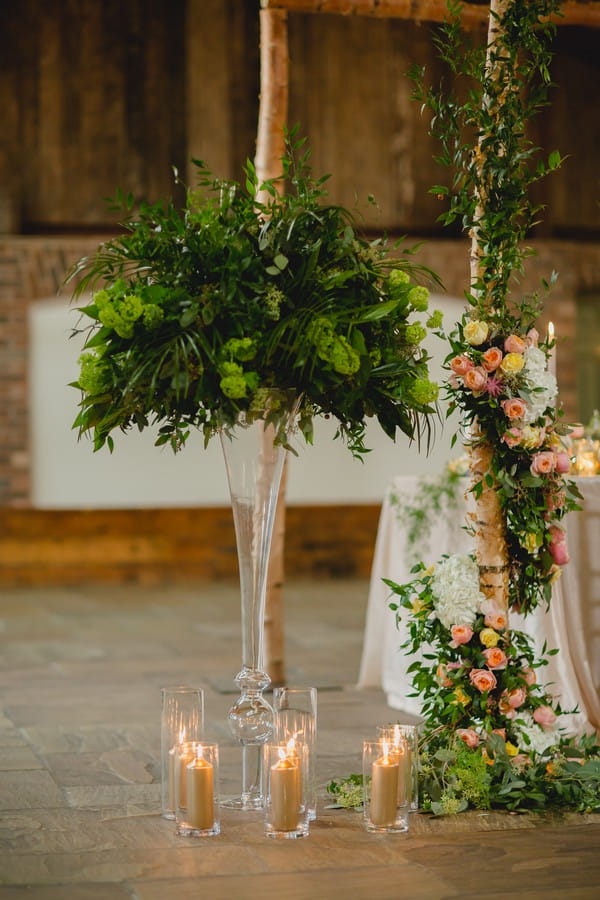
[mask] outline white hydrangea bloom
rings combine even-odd
[[[523,420],[525,424],[530,424],[538,420],[544,413],[547,408],[553,406],[558,391],[556,377],[546,369],[547,362],[544,352],[537,347],[532,346],[526,349],[524,353],[525,363],[521,375],[526,400],[528,408]]]
[[[432,583],[432,590],[434,597],[434,606],[435,614],[445,628],[449,629],[454,625],[470,625],[474,622],[482,602],[486,599],[479,589],[479,570],[476,562],[469,555],[454,555],[443,561],[437,566]]]
[[[520,735],[528,737],[530,742],[528,745],[525,741],[519,743],[519,748],[525,752],[535,751],[538,754],[543,754],[550,748],[559,743],[559,736],[557,729],[559,720],[557,719],[553,726],[548,728],[544,728],[537,723],[530,712],[526,711],[519,711],[514,726],[515,729]],[[519,721],[523,719],[524,725]]]

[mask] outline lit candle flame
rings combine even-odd
[[[196,759],[200,760],[204,758],[204,748],[202,744],[201,743],[196,746],[195,751],[196,749]]]
[[[552,321],[551,320],[548,324],[548,330],[547,334],[548,342],[553,342],[555,338],[555,332],[554,325]]]

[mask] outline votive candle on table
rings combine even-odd
[[[184,836],[203,836],[219,834],[220,828],[218,817],[218,745],[198,742],[191,742],[186,748],[185,760],[180,767],[177,783],[179,790],[179,803],[176,816],[177,833]]]
[[[176,778],[178,778],[182,748],[187,742],[202,740],[203,735],[204,697],[202,689],[185,685],[162,688],[161,743],[161,803],[163,816],[174,820],[178,799],[175,787]]]
[[[398,797],[399,766],[396,755],[392,754],[390,746],[383,741],[381,746],[382,754],[378,759],[374,760],[371,766],[371,792],[370,819],[374,826],[390,826],[395,823]]]
[[[265,813],[265,831],[268,837],[293,838],[302,837],[308,834],[309,816],[305,793],[306,781],[303,776],[308,766],[308,749],[306,745],[292,740],[283,745],[271,745],[266,748],[268,781],[267,798]]]
[[[363,815],[365,827],[370,832],[386,833],[403,832],[408,831],[408,807],[405,789],[399,790],[400,767],[398,750],[389,741],[381,740],[363,741]]]
[[[419,737],[418,726],[398,723],[377,726],[377,734],[379,738],[389,741],[397,749],[399,754],[398,759],[400,767],[398,800],[400,805],[407,804],[411,810],[417,810],[419,805],[418,794],[419,762]]]

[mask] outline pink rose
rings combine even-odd
[[[531,759],[528,755],[524,753],[520,753],[511,758],[511,764],[516,768],[520,770],[524,769],[526,766],[531,765]]]
[[[466,355],[460,355],[453,358],[449,366],[456,375],[464,376],[469,370],[474,368],[474,364]]]
[[[519,687],[509,691],[507,697],[509,706],[513,709],[517,709],[523,705],[527,698],[527,692],[525,688]]]
[[[539,339],[539,332],[534,327],[527,332],[527,342],[529,346],[537,347]]]
[[[549,551],[553,559],[554,563],[560,566],[567,564],[569,561],[569,556],[566,541],[566,535],[564,529],[557,525],[553,525],[549,529],[550,538]]]
[[[514,334],[512,334],[505,339],[504,346],[505,353],[523,353],[527,346],[526,341],[519,336]]]
[[[470,641],[473,635],[473,629],[467,625],[453,625],[451,629],[452,640],[450,644],[451,647],[455,648]]]
[[[505,669],[508,661],[505,652],[497,647],[484,649],[483,654],[486,659],[486,664],[489,669]]]
[[[567,546],[565,542],[559,542],[550,544],[549,551],[555,564],[561,566],[568,564],[570,559]]]
[[[481,363],[484,369],[488,372],[495,371],[501,363],[503,356],[502,351],[496,347],[491,347],[483,353]]]
[[[495,734],[499,735],[504,740],[506,740],[506,729],[504,728],[497,728],[492,730],[492,733]]]
[[[477,733],[472,728],[460,728],[456,730],[456,734],[469,748],[474,749],[479,745],[480,739]]]
[[[511,427],[502,437],[502,440],[506,443],[509,448],[513,448],[519,445],[522,437],[522,433],[520,429],[515,427]]]
[[[507,693],[504,691],[499,701],[499,710],[506,718],[511,719],[515,719],[517,715],[516,710],[512,707],[511,707]]]
[[[533,714],[534,720],[540,725],[545,728],[552,726],[555,722],[557,717],[553,710],[548,706],[544,705],[536,708]]]
[[[570,468],[570,460],[569,455],[565,452],[559,452],[554,454],[555,456],[555,471],[561,474],[565,474],[569,472]]]
[[[467,388],[475,392],[483,390],[487,382],[487,372],[481,367],[476,367],[468,370],[464,376],[464,383]]]
[[[449,671],[457,670],[461,668],[462,668],[463,664],[462,662],[450,662],[446,664]]]
[[[506,416],[510,419],[522,419],[528,409],[524,401],[519,398],[510,398],[502,401],[502,408]]]
[[[533,456],[530,468],[531,473],[538,476],[551,474],[555,468],[555,454],[551,451],[542,451],[537,453]]]
[[[530,686],[535,684],[537,680],[537,677],[534,669],[530,668],[522,670],[521,676],[525,680],[526,684]]]
[[[487,669],[472,669],[469,676],[470,680],[474,687],[482,693],[489,691],[496,687],[497,681],[493,673]]]

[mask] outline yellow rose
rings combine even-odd
[[[527,425],[522,428],[520,442],[521,446],[525,449],[534,449],[541,445],[542,433],[542,429],[534,426]]]
[[[426,606],[426,604],[421,597],[417,596],[413,601],[411,605],[412,613],[417,614],[423,610]]]
[[[521,534],[519,541],[520,545],[530,553],[534,553],[540,545],[537,534],[534,533]]]
[[[496,647],[500,639],[500,635],[492,628],[483,628],[479,634],[480,642],[487,648],[491,648]]]
[[[423,575],[425,576],[429,576],[429,577],[433,576],[436,567],[435,564],[431,564],[424,572]]]
[[[506,751],[509,756],[516,756],[519,752],[518,747],[517,747],[513,744],[511,742],[507,742],[506,741],[505,746]]]
[[[517,353],[509,353],[504,356],[499,368],[504,374],[509,376],[518,374],[522,369],[525,362],[523,354]]]
[[[481,321],[473,320],[466,324],[463,332],[465,341],[473,346],[477,346],[483,343],[488,338],[489,328],[487,323]]]
[[[454,700],[450,701],[451,705],[462,705],[467,706],[470,702],[470,698],[461,688],[457,688],[454,692]]]

